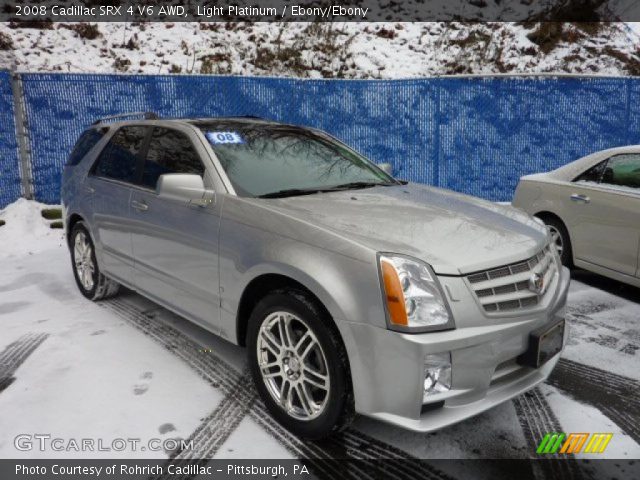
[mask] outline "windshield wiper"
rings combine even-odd
[[[308,188],[304,189],[294,188],[292,189],[285,189],[273,192],[266,193],[261,195],[258,195],[257,198],[281,198],[293,196],[308,195],[324,191],[323,189],[315,188]]]
[[[334,186],[322,190],[325,191],[333,191],[348,190],[353,189],[366,188],[378,186],[387,186],[398,185],[398,183],[392,182],[374,182],[358,181],[356,182],[351,182]]]
[[[378,186],[388,186],[397,185],[400,183],[384,182],[372,182],[360,181],[356,182],[351,182],[329,187],[318,187],[299,189],[301,188],[285,189],[260,195],[256,198],[281,198],[293,196],[309,195],[317,193],[338,191],[363,188],[366,188]]]

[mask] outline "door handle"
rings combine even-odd
[[[85,186],[84,188],[85,192],[91,194],[95,193],[95,189],[93,187],[89,186]]]
[[[580,194],[572,194],[570,198],[572,199],[570,200],[577,202],[590,203],[590,199],[588,196]]]
[[[131,202],[131,206],[135,209],[139,211],[147,211],[148,209],[148,205],[145,203],[134,200]]]

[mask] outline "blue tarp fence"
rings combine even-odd
[[[392,163],[396,177],[443,187],[497,201],[510,201],[519,176],[552,169],[595,150],[640,142],[640,78],[538,77],[452,77],[400,80],[315,80],[205,76],[68,74],[22,74],[35,195],[36,199],[48,203],[58,203],[61,171],[69,151],[80,132],[98,117],[130,111],[153,111],[164,117],[254,115],[285,122],[323,128],[375,161]],[[15,196],[15,155],[14,129],[5,127],[5,121],[11,123],[9,96],[5,99],[4,76],[0,76],[0,119],[1,205]]]
[[[10,73],[0,71],[0,209],[17,199],[22,195],[18,151],[16,134],[12,87]]]

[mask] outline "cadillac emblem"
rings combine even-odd
[[[538,273],[533,273],[529,280],[528,285],[529,290],[539,295],[544,294],[545,286],[544,277]]]

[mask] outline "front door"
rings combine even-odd
[[[204,176],[206,182],[205,168],[189,136],[181,131],[156,126],[152,132],[144,165],[140,187],[133,190],[131,198],[133,250],[135,261],[135,282],[136,288],[182,315],[193,320],[214,331],[219,328],[218,226],[220,218],[220,207],[214,203],[205,207],[191,205],[185,202],[158,198],[155,192],[156,183],[160,175],[167,173],[194,173]]]
[[[572,225],[572,241],[575,258],[631,276],[636,276],[638,269],[638,252],[640,240],[640,154],[624,154],[611,157],[602,164],[602,175],[598,182],[576,182],[572,185],[570,197],[567,201]]]

